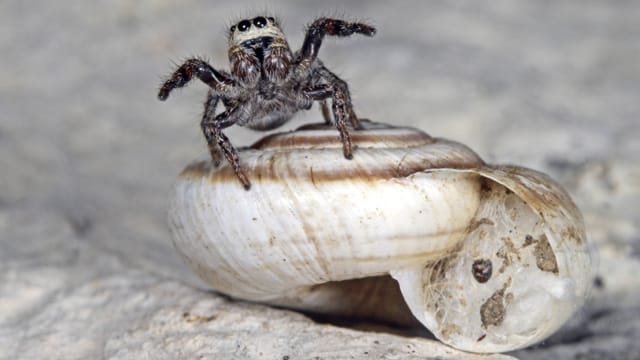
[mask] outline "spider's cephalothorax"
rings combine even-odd
[[[353,109],[347,84],[326,68],[317,57],[324,35],[347,36],[358,33],[370,36],[375,34],[375,28],[366,24],[326,18],[319,18],[308,26],[302,48],[295,53],[291,51],[278,22],[272,17],[259,16],[252,19],[240,21],[229,29],[229,48],[230,72],[216,70],[202,59],[192,58],[185,61],[161,87],[158,96],[160,100],[165,100],[173,89],[184,86],[195,76],[210,87],[201,124],[213,161],[217,163],[221,160],[221,153],[228,160],[240,181],[247,190],[251,184],[240,164],[237,153],[227,137],[222,133],[222,129],[235,124],[258,130],[268,130],[278,127],[290,119],[298,110],[309,109],[314,101],[319,101],[326,122],[331,123],[327,101],[331,97],[333,120],[342,140],[344,156],[349,160],[352,156],[351,139],[346,125],[357,127],[358,121]],[[220,100],[225,108],[224,112],[216,113],[216,107]]]

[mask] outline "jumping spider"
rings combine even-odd
[[[230,27],[228,53],[231,71],[216,70],[204,60],[197,58],[187,59],[162,85],[158,94],[159,100],[166,100],[172,90],[184,86],[195,76],[210,87],[205,103],[201,127],[208,144],[213,162],[219,164],[223,154],[246,190],[250,189],[250,181],[240,164],[237,151],[221,130],[235,124],[257,130],[271,130],[287,122],[297,111],[310,109],[314,101],[320,101],[321,109],[326,122],[331,123],[327,99],[331,97],[333,118],[341,138],[345,158],[352,159],[351,139],[347,127],[347,119],[355,129],[358,125],[358,119],[354,113],[347,84],[324,66],[317,57],[324,35],[345,37],[356,33],[372,36],[376,33],[375,28],[367,24],[320,17],[308,26],[302,48],[293,54],[278,23],[273,17],[259,16],[249,20],[242,20]],[[224,111],[216,114],[216,107],[220,100],[225,107]]]

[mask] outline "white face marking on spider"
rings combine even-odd
[[[268,18],[260,16],[250,20],[243,20],[234,25],[230,29],[229,46],[240,45],[248,41],[249,41],[264,37],[279,38],[284,39],[285,36],[282,30],[277,24],[273,18]]]

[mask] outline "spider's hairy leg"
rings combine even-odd
[[[341,79],[342,84],[334,83],[334,91],[332,99],[332,111],[336,126],[340,134],[341,140],[343,144],[343,151],[345,158],[352,159],[352,144],[350,135],[346,127],[346,121],[348,118],[351,111],[351,100],[346,85]]]
[[[223,112],[212,118],[208,116],[208,111],[206,111],[201,123],[201,127],[208,144],[214,162],[216,161],[215,156],[219,157],[220,150],[230,164],[234,172],[243,186],[246,190],[250,189],[251,184],[244,170],[240,164],[239,157],[237,151],[231,143],[227,136],[222,133],[222,129],[229,127],[237,122],[237,114],[240,107],[236,106],[227,109]]]
[[[314,100],[320,100],[322,105],[328,97],[332,97],[332,109],[335,125],[339,132],[341,140],[343,144],[343,151],[345,158],[352,159],[352,144],[351,137],[347,128],[346,120],[350,120],[353,125],[354,123],[355,114],[353,110],[347,83],[325,68],[322,69],[323,76],[330,83],[308,89],[304,91],[305,95]],[[354,128],[357,127],[357,117],[356,119]],[[328,114],[325,120],[327,120]]]
[[[214,91],[210,89],[207,95],[207,98],[204,104],[204,110],[201,122],[201,126],[205,126],[202,124],[207,124],[212,123],[215,121],[217,105],[220,99],[220,98]],[[212,162],[217,166],[219,165],[222,159],[222,154],[220,149],[216,143],[212,143],[208,141],[208,146],[211,156]]]
[[[376,33],[376,29],[372,26],[363,23],[353,22],[348,22],[343,20],[327,18],[320,18],[315,20],[312,24],[308,26],[303,44],[301,50],[303,60],[304,59],[315,59],[317,56],[323,39],[325,35],[344,37],[349,36],[356,33],[368,36],[372,36]]]
[[[216,70],[204,60],[196,58],[192,58],[187,60],[175,70],[173,74],[163,83],[159,90],[158,97],[161,100],[166,100],[173,89],[185,86],[195,76],[203,82],[219,92],[225,92],[226,88],[232,85],[233,81],[226,75]]]
[[[333,122],[331,116],[329,107],[326,99],[320,102],[320,108],[324,121],[325,119],[325,124],[332,124]],[[360,129],[360,124],[359,119],[352,108],[351,108],[349,112],[349,119],[351,124],[354,129]]]

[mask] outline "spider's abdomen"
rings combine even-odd
[[[291,119],[298,109],[285,99],[283,98],[281,94],[275,94],[275,98],[268,100],[263,100],[260,102],[253,104],[251,116],[248,116],[245,124],[240,124],[254,130],[268,130],[275,129]]]
[[[244,107],[246,112],[238,124],[252,129],[261,131],[274,129],[282,125],[293,117],[298,110],[309,109],[312,105],[313,101],[307,97],[301,96],[300,91],[298,87],[284,86],[279,85],[272,81],[266,80],[262,80],[254,90],[256,94]]]
[[[255,130],[263,131],[270,130],[274,129],[282,125],[292,118],[295,112],[289,111],[276,111],[265,112],[262,116],[249,119],[245,126]],[[288,110],[287,108],[282,110]]]

